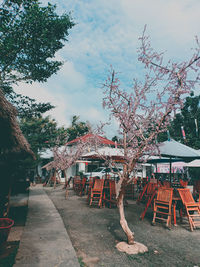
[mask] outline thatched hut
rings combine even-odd
[[[1,155],[10,154],[28,154],[33,156],[34,155],[30,148],[30,146],[20,130],[17,120],[17,112],[15,108],[7,101],[3,94],[1,90],[0,91],[0,137],[1,135],[0,142],[0,151]]]
[[[6,201],[6,197],[8,198],[11,188],[13,181],[19,178],[16,174],[17,169],[19,169],[19,160],[23,159],[30,157],[34,158],[34,155],[30,148],[30,146],[25,138],[22,133],[18,124],[17,117],[17,111],[6,99],[1,90],[0,91],[0,216],[5,215],[5,212],[1,212]]]

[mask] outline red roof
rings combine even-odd
[[[115,146],[117,144],[113,141],[98,135],[95,135],[91,133],[90,133],[88,134],[87,134],[83,136],[77,138],[66,143],[66,145],[74,144],[75,143],[79,141],[85,142],[88,139],[95,136],[97,138],[98,138],[101,144],[111,145]]]

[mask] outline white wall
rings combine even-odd
[[[68,179],[69,178],[72,176],[75,176],[76,174],[76,165],[71,166],[69,169],[68,167],[66,174]]]
[[[78,170],[82,172],[85,172],[85,163],[78,163]]]

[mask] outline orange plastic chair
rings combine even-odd
[[[178,189],[178,191],[184,206],[186,210],[186,212],[188,219],[191,231],[193,231],[196,227],[200,226],[200,207],[199,203],[195,202],[193,197],[191,193],[189,188],[185,188],[183,189]]]
[[[91,190],[93,187],[95,179],[95,177],[89,177],[89,185],[87,195],[88,193],[87,200],[88,205],[89,204],[91,195]]]
[[[151,205],[151,206],[153,210],[153,204],[152,206],[153,200],[155,197],[157,191],[158,185],[157,183],[153,183],[149,182],[147,185],[146,192],[144,196],[146,201],[146,205],[144,210],[141,215],[140,218],[143,220],[147,211],[149,206]]]
[[[180,182],[180,186],[185,188],[186,186],[187,188],[188,182],[189,181],[184,181],[181,179],[178,181]]]
[[[173,188],[171,188],[160,187],[158,190],[156,199],[154,201],[154,214],[152,222],[153,226],[154,224],[155,226],[156,220],[165,221],[168,228],[171,227],[171,223],[172,211],[171,212],[172,202]]]
[[[149,198],[153,195],[155,191],[158,187],[158,184],[156,183],[150,183],[152,182],[148,183],[148,184],[145,196],[143,197],[145,197],[145,201],[148,202]]]
[[[143,189],[140,193],[137,200],[137,203],[140,203],[145,195],[147,190],[148,184],[150,183],[145,184],[145,185]]]
[[[102,207],[103,192],[104,180],[105,179],[95,179],[94,186],[95,187],[91,188],[90,207],[91,206],[93,202],[98,204],[99,207]]]
[[[150,179],[150,182],[146,183],[143,189],[140,193],[137,200],[137,203],[142,202],[144,200],[146,202],[148,202],[149,198],[153,193],[155,189],[156,188],[158,187],[158,183],[157,179]]]

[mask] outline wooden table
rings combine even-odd
[[[174,226],[177,226],[176,215],[176,207],[177,201],[181,201],[180,195],[179,194],[177,190],[175,189],[173,190],[172,203],[173,214],[174,222]]]

